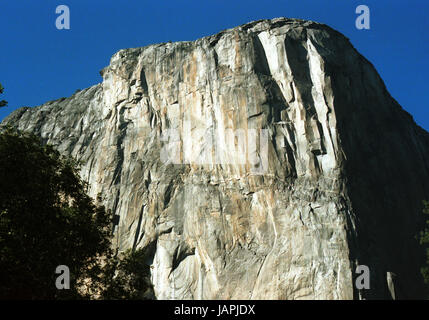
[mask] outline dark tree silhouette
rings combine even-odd
[[[7,106],[7,102],[8,101],[2,100],[0,102],[0,107],[2,107]],[[1,83],[0,84],[0,94],[2,94],[4,90],[4,89]]]
[[[78,297],[80,282],[89,268],[110,253],[110,218],[102,206],[97,205],[86,193],[86,185],[79,177],[77,163],[72,159],[63,157],[49,145],[42,145],[36,136],[19,132],[8,128],[0,134],[0,289],[0,298],[33,299],[50,299]],[[58,265],[69,266],[71,278],[71,290],[58,290],[55,285],[55,270]]]
[[[423,213],[428,216],[425,222],[426,224],[425,228],[422,232],[421,230],[419,237],[420,243],[423,247],[425,251],[426,255],[426,260],[424,265],[422,266],[421,271],[425,283],[427,288],[428,294],[429,296],[429,201],[423,201]]]
[[[0,134],[0,299],[153,299],[153,293],[149,278],[149,269],[145,252],[141,250],[131,251],[118,255],[111,249],[112,218],[101,204],[100,196],[95,203],[86,193],[87,187],[78,174],[80,165],[71,158],[63,157],[49,145],[43,145],[38,137],[7,127]],[[55,284],[58,276],[55,272],[58,265],[66,265],[70,271],[70,289],[58,290]]]

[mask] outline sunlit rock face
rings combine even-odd
[[[37,134],[65,155],[71,155],[84,162],[81,175],[89,184],[91,196],[102,194],[106,207],[121,217],[114,233],[114,245],[123,250],[130,248],[145,248],[150,251],[152,279],[157,299],[323,299],[390,298],[393,290],[397,299],[421,297],[422,290],[418,266],[421,260],[415,235],[420,222],[421,200],[429,197],[429,134],[421,129],[390,95],[372,65],[358,53],[344,36],[324,25],[307,21],[281,18],[254,22],[191,42],[166,43],[119,51],[112,57],[110,65],[102,70],[103,82],[64,99],[49,102],[39,107],[19,109],[2,122]],[[358,290],[355,285],[357,265],[367,265],[370,270],[370,289]]]

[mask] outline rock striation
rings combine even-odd
[[[118,51],[111,59],[110,65],[102,70],[102,83],[76,93],[71,97],[49,102],[39,107],[17,109],[1,123],[34,133],[66,155],[71,155],[83,162],[81,175],[88,182],[90,195],[102,194],[106,207],[120,218],[114,232],[114,245],[123,250],[130,248],[146,248],[149,252],[153,286],[157,299],[359,299],[417,298],[423,295],[419,267],[423,258],[414,237],[421,222],[421,201],[429,196],[429,134],[415,124],[412,118],[390,95],[373,66],[357,52],[346,37],[323,24],[295,19],[278,18],[253,22],[190,42],[165,43]],[[367,265],[370,270],[370,289],[356,289],[357,265]]]

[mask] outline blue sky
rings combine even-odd
[[[9,107],[0,109],[0,120],[16,108],[23,106],[35,106],[54,99],[70,96],[77,89],[82,89],[101,82],[100,70],[109,64],[110,57],[120,49],[170,41],[194,40],[250,21],[281,16],[313,20],[327,24],[346,35],[361,54],[372,62],[384,80],[391,94],[414,118],[417,123],[429,131],[429,92],[427,77],[429,73],[429,1],[425,0],[270,0],[197,0],[123,0],[119,1],[103,0],[16,0],[0,2],[1,49],[0,54],[0,80],[6,91],[0,98],[9,101]],[[355,26],[356,15],[355,10],[360,3],[370,7],[371,30],[358,30]],[[56,30],[56,7],[62,4],[70,6],[71,30]]]

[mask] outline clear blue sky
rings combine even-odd
[[[1,49],[0,54],[0,81],[6,89],[1,98],[9,101],[9,107],[0,109],[0,120],[16,108],[23,106],[35,106],[54,99],[69,96],[77,89],[83,89],[102,81],[99,70],[108,65],[111,56],[120,49],[170,41],[194,40],[254,20],[284,16],[312,20],[327,24],[346,35],[360,52],[375,65],[393,97],[411,114],[419,125],[429,131],[429,90],[427,78],[429,74],[429,1],[425,0],[259,0],[151,0],[56,0],[16,0],[0,2]],[[371,9],[371,30],[359,30],[355,28],[356,6],[364,3]],[[71,30],[57,30],[55,26],[56,15],[55,8],[62,4],[68,5],[71,13]]]

